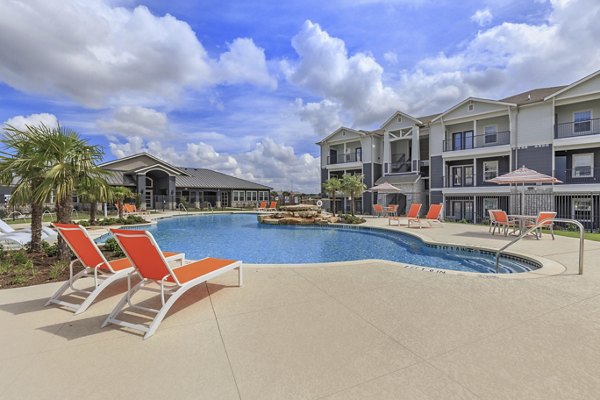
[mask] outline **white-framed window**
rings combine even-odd
[[[593,177],[594,163],[594,153],[582,153],[580,154],[572,154],[572,177],[574,178]]]
[[[484,198],[483,201],[483,214],[486,215],[488,214],[488,210],[497,210],[498,208],[498,198]]]
[[[269,197],[269,192],[267,191],[260,191],[258,195],[259,195],[259,201],[267,201]]]
[[[484,161],[483,164],[483,177],[484,181],[486,181],[494,178],[498,176],[498,162],[497,160],[495,161]]]
[[[461,186],[463,185],[462,178],[462,166],[452,166],[451,169],[452,182],[452,186]]]
[[[484,142],[487,146],[487,144],[492,144],[497,143],[497,126],[495,125],[484,126]]]
[[[245,200],[245,192],[243,191],[233,191],[233,201],[236,202],[244,202]]]
[[[470,111],[474,111],[475,105],[474,107],[474,103],[470,102],[468,105],[468,110]]]
[[[247,191],[246,194],[246,201],[252,202],[256,202],[257,200],[257,191]]]
[[[592,202],[592,198],[573,198],[572,203],[572,218],[578,221],[591,221]]]
[[[592,111],[590,110],[584,110],[580,111],[573,112],[573,116],[574,126],[573,124],[574,133],[586,133],[591,131],[591,127]]]

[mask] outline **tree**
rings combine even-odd
[[[96,165],[102,160],[103,152],[99,146],[90,145],[74,131],[60,126],[51,129],[43,126],[35,127],[26,132],[27,140],[31,141],[37,150],[36,159],[47,167],[41,184],[33,191],[33,198],[37,201],[44,201],[53,191],[56,199],[57,219],[60,223],[71,223],[71,213],[73,208],[72,199],[73,192],[80,186],[89,187],[101,184],[106,184],[105,178],[110,173]],[[59,236],[58,249],[58,256],[62,259],[68,258],[70,253],[67,244]]]
[[[325,192],[331,195],[332,201],[332,212],[335,217],[336,206],[335,208],[336,196],[336,192],[340,190],[341,188],[341,183],[340,179],[333,177],[335,178],[330,178],[330,179],[323,183],[323,188]]]
[[[123,203],[126,198],[130,198],[133,196],[133,192],[129,188],[121,186],[112,188],[112,197],[116,203],[117,209],[118,207],[118,212],[119,218],[123,218]]]
[[[90,223],[94,224],[96,218],[98,203],[109,202],[113,200],[112,189],[104,179],[97,179],[91,180],[87,179],[78,186],[77,191],[79,197],[90,204]]]
[[[0,151],[0,184],[14,186],[10,201],[10,205],[21,204],[31,204],[31,239],[29,251],[34,252],[41,251],[43,210],[44,199],[34,198],[33,191],[43,182],[46,166],[37,156],[38,150],[35,143],[27,138],[37,130],[33,127],[28,125],[24,131],[8,125],[4,128],[5,133],[1,142],[5,146],[5,150]]]
[[[343,174],[341,181],[341,189],[344,193],[350,197],[351,205],[351,213],[354,217],[355,213],[355,197],[359,196],[366,190],[366,186],[363,182],[363,178],[362,174],[353,175],[347,174]]]

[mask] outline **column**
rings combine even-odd
[[[411,162],[412,166],[412,171],[417,173],[420,169],[419,160],[420,162],[420,140],[419,136],[420,132],[420,128],[417,126],[412,127],[412,139],[411,143],[412,147],[412,158]]]
[[[384,143],[383,158],[383,162],[384,174],[389,173],[390,173],[391,151],[391,147],[390,143],[389,132],[386,130],[384,133]]]
[[[146,175],[144,174],[138,174],[136,177],[136,190],[137,194],[141,196],[141,200],[140,209],[145,211],[146,207],[145,195],[146,183]]]
[[[169,210],[173,210],[177,207],[176,200],[176,177],[174,176],[169,176],[168,189],[168,196],[167,207]]]
[[[221,208],[221,191],[219,188],[217,191],[216,208]]]

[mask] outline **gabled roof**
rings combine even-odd
[[[422,121],[423,125],[427,125],[428,124],[434,119],[441,115],[440,113],[435,113],[437,114],[433,114],[425,116],[419,117],[418,120]]]
[[[597,71],[571,84],[567,86],[564,86],[555,92],[551,94],[544,98],[544,100],[547,100],[558,95],[575,87],[599,75],[600,75],[600,70]]]
[[[131,175],[127,175],[124,171],[110,170],[111,174],[107,175],[106,180],[109,185],[116,186],[130,186],[135,187],[136,185],[135,179]]]
[[[343,130],[346,130],[363,136],[366,135],[366,132],[357,130],[350,128],[342,126],[341,127],[337,129],[333,132],[315,144],[321,144],[321,143],[326,141],[337,134],[339,132]]]
[[[141,152],[125,157],[97,165],[106,169],[111,169],[106,167],[108,167],[112,164],[123,161],[128,160],[142,156],[145,156],[151,158],[159,164],[164,166],[176,172],[181,174],[185,174],[185,172],[170,164],[165,161],[158,158],[153,155],[146,152]]]
[[[457,109],[463,105],[469,102],[479,102],[484,103],[501,105],[508,106],[517,106],[517,104],[509,102],[473,97],[469,97],[440,114],[436,117],[431,120],[431,123],[439,119]]]
[[[416,118],[400,111],[396,111],[393,115],[388,118],[381,126],[380,124],[380,128],[382,128],[392,121],[394,119],[400,116],[407,118],[415,122],[420,125],[423,125],[423,122]]]
[[[181,170],[185,171],[186,175],[178,176],[176,178],[176,186],[179,188],[187,187],[192,188],[217,189],[234,189],[257,190],[271,190],[271,187],[259,184],[239,178],[208,169],[202,168],[190,168],[180,167]]]
[[[501,101],[515,103],[518,105],[530,104],[546,100],[547,96],[551,95],[558,92],[567,86],[556,86],[552,87],[541,88],[530,90],[502,99]]]

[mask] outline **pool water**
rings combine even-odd
[[[429,267],[472,272],[495,272],[495,259],[491,253],[468,249],[429,246],[413,236],[397,232],[368,228],[341,229],[336,227],[302,226],[278,226],[259,224],[255,214],[229,214],[180,217],[159,220],[158,224],[150,227],[142,227],[152,233],[162,250],[184,252],[187,259],[198,259],[206,257],[215,257],[240,260],[247,263],[276,264],[316,263],[370,259],[381,259]],[[515,259],[501,257],[501,273],[523,272],[535,269],[535,265]]]

